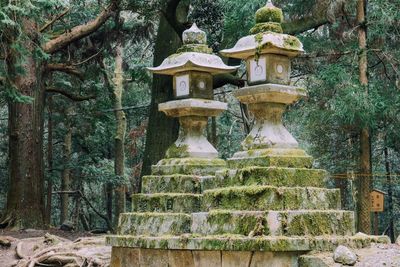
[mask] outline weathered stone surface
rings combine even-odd
[[[258,186],[244,186],[240,187],[233,187],[218,189],[204,191],[203,202],[203,206],[205,210],[218,209],[247,210],[285,210],[308,209],[316,209],[320,210],[333,209],[340,209],[340,194],[339,190],[335,189],[288,187]]]
[[[156,194],[136,194],[132,195],[132,210],[135,212],[164,212],[187,213],[196,212],[200,210],[202,196],[198,194],[169,193],[160,193]]]
[[[373,243],[390,244],[390,239],[385,236],[367,236],[363,237],[357,236],[318,236],[288,237],[278,236],[274,237],[268,236],[253,237],[253,238],[237,235],[205,236],[201,237],[189,235],[184,235],[180,236],[166,236],[152,237],[130,236],[108,236],[106,240],[108,245],[119,247],[134,247],[160,249],[175,249],[198,250],[217,250],[240,251],[262,251],[279,252],[298,251],[302,252],[311,251],[333,251],[339,245],[345,245],[352,249],[369,247]]]
[[[332,259],[331,255],[326,257],[322,257],[314,255],[303,255],[299,257],[299,262],[298,260],[299,266],[300,267],[340,267],[343,265],[334,262],[333,257]]]
[[[265,167],[247,167],[239,170],[229,169],[217,171],[215,177],[210,176],[209,178],[203,180],[204,188],[205,190],[231,186],[258,185],[282,186],[287,187],[324,187],[327,177],[327,172],[324,170],[300,168]]]
[[[115,267],[134,267],[138,266],[139,262],[140,254],[140,249],[131,248],[113,247],[112,251],[111,262],[110,266]]]
[[[139,266],[154,267],[168,267],[169,258],[168,257],[168,251],[164,250],[150,249],[141,249],[140,252],[140,259]]]
[[[206,176],[184,175],[178,175],[150,176],[144,176],[142,179],[142,193],[146,194],[161,193],[186,193],[201,194],[204,182],[213,179],[214,176]]]
[[[237,234],[247,236],[258,236],[262,235],[277,236],[312,236],[331,235],[350,236],[354,234],[354,214],[348,211],[320,210],[277,211],[241,211],[219,210],[214,210],[208,213],[193,213],[192,218],[191,233],[195,234],[208,235]]]
[[[272,267],[293,267],[297,266],[298,255],[294,253],[284,253],[262,252],[254,252],[253,259],[252,257],[251,264],[248,266],[253,267],[265,266]]]
[[[192,251],[188,250],[170,250],[168,251],[169,261],[169,267],[195,267]]]
[[[195,267],[221,267],[221,251],[193,251],[192,254],[193,254],[194,264]]]
[[[352,251],[348,248],[346,246],[340,245],[335,250],[333,256],[334,261],[345,265],[353,265],[356,263],[357,259],[357,255]]]
[[[215,175],[215,172],[222,169],[226,167],[226,162],[221,159],[213,159],[191,158],[171,158],[167,159],[164,159],[160,161],[155,165],[152,166],[152,175],[175,175],[179,174],[186,175],[193,175],[202,176]]]
[[[248,267],[250,264],[252,259],[253,253],[254,252],[246,252],[234,251],[236,252],[228,251],[222,251],[222,267],[234,267],[232,266],[239,267]]]
[[[303,151],[296,149],[297,150],[290,149],[290,151],[286,149],[287,155],[283,154],[284,153],[283,149],[268,149],[264,150],[252,150],[240,152],[235,153],[231,159],[230,157],[227,161],[230,168],[237,169],[255,166],[264,167],[277,167],[300,168],[311,168],[313,163],[313,158],[307,155],[290,155],[290,153],[296,153]],[[282,156],[278,153],[282,152]]]
[[[174,213],[125,213],[120,215],[118,229],[117,233],[120,235],[143,235],[147,236],[170,235],[178,235],[188,233],[190,232],[191,218],[190,214]]]

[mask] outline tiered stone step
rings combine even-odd
[[[216,211],[196,213],[192,214],[191,234],[212,235],[232,234],[248,236],[310,236],[331,235],[350,236],[355,233],[353,212],[332,210],[307,210],[285,211],[242,211],[214,210]]]
[[[160,175],[144,176],[142,180],[142,193],[146,194],[163,193],[187,193],[198,194],[202,193],[204,188],[204,184],[210,184],[209,180],[215,180],[215,176],[201,176],[187,175],[178,174],[174,175]]]
[[[174,175],[178,174],[189,175],[202,176],[215,175],[215,172],[221,169],[226,167],[226,162],[221,159],[214,159],[192,158],[172,158],[168,159],[164,159],[152,166],[152,175]]]
[[[298,149],[282,149],[272,148],[270,149],[258,149],[243,151],[235,153],[233,157],[228,160],[228,164],[229,168],[245,168],[249,166],[271,167],[272,166],[280,167],[299,168],[311,168],[313,163],[313,158],[305,153],[304,150]]]
[[[206,236],[200,237],[191,235],[150,237],[122,235],[108,236],[106,239],[107,244],[117,247],[161,249],[180,250],[225,251],[257,251],[280,252],[288,252],[292,251],[296,252],[319,251],[332,251],[339,245],[344,245],[353,248],[363,248],[368,247],[373,243],[390,243],[390,239],[386,236],[370,236],[363,234],[358,234],[351,236],[317,236],[313,237],[307,236],[290,237],[284,236],[264,236],[250,237],[230,235],[226,236]]]
[[[178,213],[189,213],[196,212],[200,211],[202,195],[201,194],[179,193],[158,193],[154,194],[136,194],[132,195],[132,212],[145,212]]]
[[[324,170],[301,168],[270,167],[248,167],[241,169],[227,169],[216,172],[215,178],[211,177],[203,180],[203,186],[205,190],[231,186],[258,185],[283,186],[286,187],[324,187],[329,174]]]
[[[214,209],[245,210],[254,211],[277,210],[340,210],[340,191],[336,189],[330,189],[307,187],[286,187],[264,186],[240,186],[238,187],[231,187],[204,191],[203,198],[203,210],[208,211]]]
[[[119,226],[117,232],[120,235],[151,236],[168,235],[179,235],[187,233],[190,233],[191,215],[182,213],[125,213],[120,216],[119,221]]]

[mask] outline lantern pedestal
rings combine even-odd
[[[267,167],[271,166],[288,167],[303,167],[310,168],[312,164],[312,158],[304,150],[300,149],[298,143],[292,135],[287,131],[282,122],[282,117],[288,105],[295,102],[306,95],[305,90],[297,87],[273,84],[265,84],[254,86],[246,87],[235,92],[235,97],[242,103],[247,104],[250,111],[255,116],[255,125],[249,134],[242,143],[243,151],[236,152],[229,161],[230,166],[238,168],[248,166],[262,166]]]
[[[178,138],[174,144],[166,151],[166,158],[162,160],[152,167],[153,174],[162,175],[177,174],[214,175],[215,171],[225,166],[225,161],[218,158],[218,152],[208,141],[204,135],[205,129],[207,125],[208,117],[216,116],[227,109],[227,104],[217,101],[197,99],[186,99],[167,102],[159,105],[159,110],[169,116],[179,118],[180,126],[180,133]]]

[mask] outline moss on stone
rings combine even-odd
[[[212,54],[213,50],[206,45],[196,44],[187,44],[185,45],[184,45],[180,48],[177,51],[178,55],[179,53],[192,52],[203,53],[208,54]]]
[[[200,176],[188,175],[183,175],[177,174],[175,175],[153,176],[144,176],[142,179],[142,192],[146,194],[153,193],[193,193],[197,194],[201,193],[201,185],[202,179]]]
[[[298,50],[300,49],[302,45],[299,39],[293,36],[292,36],[289,35],[284,38],[284,47],[287,49]]]
[[[132,210],[135,212],[165,212],[188,213],[200,211],[201,201],[202,196],[198,194],[169,193],[158,193],[156,194],[136,194],[132,195]]]
[[[166,153],[166,157],[169,158],[184,158],[189,156],[188,149],[188,145],[183,145],[177,146],[176,144],[172,144],[168,149]]]
[[[256,34],[268,32],[283,33],[283,31],[282,27],[280,23],[268,22],[264,23],[260,23],[256,24],[253,28],[250,29],[250,34]]]
[[[337,201],[338,195],[337,190],[318,188],[284,187],[263,186],[241,186],[237,187],[230,187],[221,189],[207,190],[204,192],[203,199],[203,205],[206,210],[215,209],[253,210],[285,210],[308,209],[319,209],[323,210],[330,209],[339,209]]]
[[[270,7],[266,6],[262,8],[258,9],[255,15],[256,21],[256,23],[262,23],[269,22],[282,23],[283,21],[283,13],[281,9],[276,7]]]

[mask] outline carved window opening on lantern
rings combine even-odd
[[[194,98],[213,99],[213,79],[211,74],[206,72],[198,71],[189,71],[177,73],[174,77],[173,81],[173,85],[174,95],[175,99]]]
[[[291,63],[289,58],[285,56],[274,54],[264,54],[257,59],[255,56],[249,57],[246,61],[247,70],[248,76],[248,85],[254,85],[266,83],[272,83],[288,85],[290,84]]]

